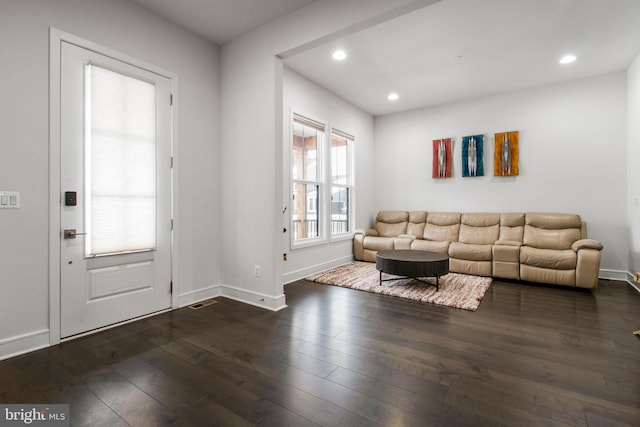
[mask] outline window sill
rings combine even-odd
[[[330,241],[329,243],[345,241],[346,240],[352,240],[353,238],[353,234],[354,233],[350,232],[349,233],[345,233],[331,236]]]
[[[307,239],[295,241],[291,242],[291,250],[294,251],[294,250],[317,246],[321,246],[329,243],[326,238],[315,238],[313,239]]]

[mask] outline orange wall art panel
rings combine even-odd
[[[452,169],[452,138],[447,138],[445,139],[433,140],[433,178],[444,178],[451,177]]]
[[[494,176],[515,176],[519,174],[518,167],[519,160],[518,147],[518,142],[519,136],[518,131],[496,133],[494,139],[495,144],[494,161]]]

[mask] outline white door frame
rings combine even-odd
[[[179,162],[177,156],[177,104],[178,80],[176,74],[108,48],[54,28],[50,28],[49,65],[49,338],[50,346],[61,342],[60,262],[61,258],[61,217],[60,212],[62,200],[61,185],[61,90],[61,43],[64,41],[169,78],[171,82],[171,90],[174,102],[171,117],[171,150],[173,158],[171,209],[174,225],[171,242],[171,273],[173,288],[171,299],[171,308],[178,308],[179,287],[176,278],[178,274],[177,257],[177,240],[179,223],[175,206],[178,206],[178,168]]]

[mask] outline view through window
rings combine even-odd
[[[291,174],[292,182],[292,231],[294,243],[304,243],[323,242],[327,239],[347,235],[351,232],[351,222],[353,191],[353,136],[337,130],[331,130],[329,145],[325,141],[328,125],[294,114],[292,128]]]

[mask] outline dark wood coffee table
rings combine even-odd
[[[449,273],[449,257],[444,254],[426,251],[416,250],[390,250],[388,251],[379,251],[376,256],[376,269],[380,271],[380,285],[384,281],[398,280],[407,278],[411,278],[432,286],[434,285],[419,278],[425,277],[436,277],[436,291],[439,287],[439,277]],[[402,277],[383,279],[381,274],[384,273]]]

